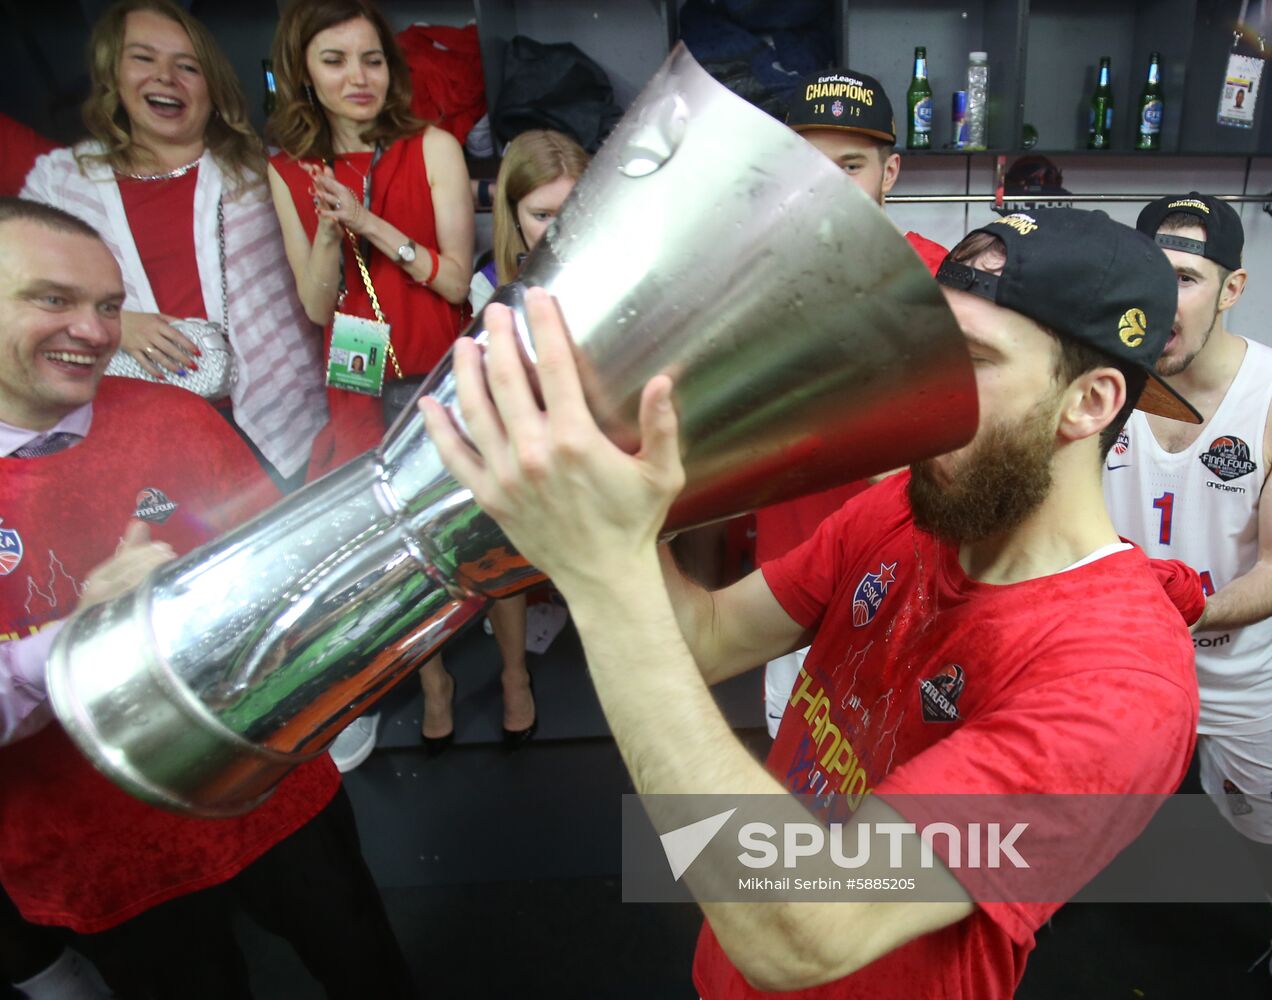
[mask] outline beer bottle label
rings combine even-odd
[[[916,102],[913,109],[913,126],[915,131],[921,133],[930,132],[932,123],[933,113],[932,101],[931,97],[923,97]]]
[[[1152,135],[1160,133],[1163,111],[1163,103],[1160,99],[1154,98],[1146,102],[1142,108],[1139,132],[1143,135]]]

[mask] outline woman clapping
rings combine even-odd
[[[336,467],[379,442],[386,419],[375,380],[347,368],[354,351],[339,345],[332,351],[333,326],[383,338],[379,343],[359,341],[369,369],[378,364],[387,383],[427,374],[452,344],[459,331],[470,278],[474,223],[469,180],[460,145],[449,133],[415,119],[410,112],[410,80],[407,66],[381,13],[365,0],[296,0],[283,12],[272,52],[279,100],[269,128],[283,151],[271,159],[270,182],[299,296],[310,318],[325,327],[331,421],[316,445],[311,477]]]

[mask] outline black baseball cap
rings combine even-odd
[[[786,121],[788,126],[798,132],[814,129],[835,129],[861,133],[891,144],[896,142],[895,123],[891,104],[881,84],[873,77],[847,69],[834,69],[817,72],[802,79],[790,99]]]
[[[1200,255],[1216,262],[1229,271],[1241,269],[1244,233],[1239,214],[1232,206],[1213,197],[1193,191],[1186,196],[1168,196],[1149,203],[1141,212],[1137,221],[1137,229],[1156,241],[1161,247]],[[1191,240],[1174,233],[1157,233],[1166,217],[1175,213],[1183,213],[1195,216],[1206,229],[1206,241]]]
[[[1104,212],[1064,208],[1051,208],[1013,213],[974,231],[998,236],[1006,246],[1006,260],[999,276],[946,258],[936,276],[940,284],[970,292],[1030,318],[1060,334],[1090,346],[1117,361],[1144,371],[1149,378],[1135,407],[1146,412],[1191,423],[1202,423],[1201,415],[1153,371],[1172,330],[1177,303],[1177,279],[1168,261],[1149,237],[1109,218]]]

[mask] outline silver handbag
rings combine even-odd
[[[191,318],[172,321],[171,326],[195,344],[201,353],[194,361],[198,369],[188,369],[185,376],[170,374],[165,378],[158,378],[150,374],[126,352],[118,350],[106,368],[106,375],[134,378],[154,383],[170,384],[188,390],[208,399],[218,399],[228,395],[237,378],[236,363],[226,329],[219,323],[208,319]],[[221,276],[221,289],[225,315],[229,313],[226,267],[223,203],[218,199],[217,212],[217,237]]]
[[[105,371],[107,375],[139,379],[151,382],[169,384],[186,389],[208,399],[219,399],[229,394],[237,375],[235,361],[226,333],[218,322],[196,318],[172,321],[171,325],[197,346],[201,354],[195,361],[198,370],[188,370],[185,376],[171,374],[166,378],[157,378],[149,373],[127,353],[121,350],[114,355]]]

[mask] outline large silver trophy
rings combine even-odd
[[[635,446],[640,389],[657,372],[673,376],[688,484],[669,515],[668,531],[700,524],[945,452],[970,440],[977,422],[976,392],[962,337],[927,270],[881,211],[811,145],[715,82],[678,46],[631,107],[514,283],[493,296],[516,312],[528,361],[534,360],[521,302],[527,286],[544,286],[557,297],[574,339],[590,406],[607,434],[624,446]],[[205,816],[238,814],[261,801],[290,769],[324,750],[341,729],[446,642],[493,598],[511,595],[541,579],[443,467],[413,408],[391,428],[381,446],[291,496],[245,526],[157,570],[132,594],[74,617],[55,643],[49,669],[50,700],[64,728],[95,765],[122,787],[154,804]],[[420,390],[454,408],[454,380],[448,355]],[[604,560],[605,552],[578,552],[578,558]],[[480,314],[467,333],[485,335]]]

